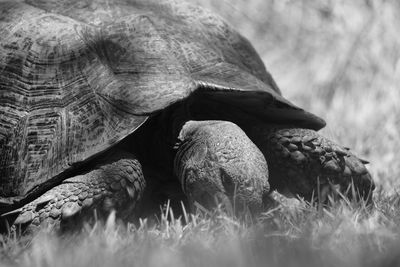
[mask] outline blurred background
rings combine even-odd
[[[400,0],[322,0],[318,1],[302,0],[190,0],[195,3],[212,10],[223,17],[253,44],[282,91],[283,95],[296,104],[324,118],[327,122],[327,127],[321,132],[326,136],[333,139],[346,146],[350,147],[358,154],[371,162],[369,168],[377,182],[386,190],[392,191],[399,186],[400,162],[398,155],[400,148],[400,21]]]

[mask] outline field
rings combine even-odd
[[[358,154],[371,162],[368,167],[378,185],[374,195],[375,204],[372,209],[350,202],[337,203],[329,210],[316,208],[300,201],[285,202],[281,206],[262,215],[258,221],[241,221],[230,218],[219,212],[205,215],[200,213],[177,218],[169,208],[165,210],[157,224],[153,225],[144,220],[137,226],[116,224],[112,216],[104,226],[100,224],[83,229],[81,234],[61,238],[42,232],[31,240],[0,237],[0,266],[209,266],[400,266],[400,179],[400,161],[397,156],[400,149],[400,36],[397,31],[400,27],[400,3],[396,0],[311,1],[303,0],[226,0],[222,1],[192,0],[220,14],[253,43],[286,97],[298,105],[326,119],[327,127],[321,131],[325,136],[353,149]]]

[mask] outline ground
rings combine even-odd
[[[321,132],[326,136],[350,147],[361,156],[371,162],[368,167],[377,183],[374,208],[370,209],[354,203],[339,202],[330,210],[316,208],[302,202],[288,203],[263,215],[259,221],[241,221],[230,218],[221,213],[188,215],[181,218],[175,218],[171,210],[166,209],[155,226],[144,221],[138,226],[119,225],[110,217],[108,224],[85,228],[80,234],[60,238],[42,232],[32,240],[19,240],[12,236],[0,238],[0,266],[204,266],[400,266],[400,208],[399,184],[400,164],[397,155],[400,150],[400,87],[400,36],[398,32],[400,25],[400,3],[396,0],[313,1],[303,0],[226,0],[222,1],[196,0],[201,4],[218,12],[253,43],[287,98],[299,105],[326,119],[328,126]]]

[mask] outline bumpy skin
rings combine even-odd
[[[267,162],[261,152],[239,127],[231,122],[219,121],[189,121],[183,127],[179,136],[180,144],[175,159],[175,172],[182,184],[183,190],[191,202],[197,202],[208,208],[214,207],[216,203],[221,202],[229,210],[239,212],[248,207],[252,213],[260,212],[263,207],[263,200],[267,199],[269,190]],[[233,209],[228,206],[233,203]]]
[[[64,229],[64,226],[68,226],[88,220],[96,213],[97,217],[107,216],[111,210],[115,209],[118,216],[125,219],[130,216],[137,202],[141,197],[145,186],[145,182],[140,164],[134,156],[120,151],[117,151],[113,156],[95,167],[89,172],[64,180],[61,184],[54,187],[38,198],[17,210],[4,215],[1,217],[8,219],[8,223],[24,233],[32,232],[39,227],[50,227],[54,230]]]
[[[375,187],[371,176],[364,165],[365,162],[350,152],[348,148],[344,148],[325,138],[313,130],[294,128],[278,128],[265,126],[261,126],[252,127],[249,132],[252,139],[258,146],[265,156],[269,164],[271,187],[287,195],[299,196],[309,200],[318,198],[323,201],[327,200],[327,195],[333,193],[337,190],[351,198],[353,197],[353,190],[348,190],[350,185],[354,183],[354,188],[356,192],[356,197],[360,196],[366,200],[371,200],[372,191]]]

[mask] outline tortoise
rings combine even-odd
[[[181,1],[117,0],[73,0],[12,1],[0,2],[0,215],[8,224],[29,229],[35,229],[46,224],[58,229],[74,218],[84,218],[95,210],[100,214],[107,214],[113,209],[120,218],[128,218],[142,202],[152,198],[157,190],[168,197],[184,195],[189,204],[198,203],[209,209],[220,203],[234,210],[245,209],[256,215],[265,208],[274,189],[283,194],[311,200],[325,197],[336,189],[346,195],[349,185],[353,185],[361,199],[371,199],[374,183],[364,161],[345,148],[315,132],[325,126],[325,120],[298,107],[283,97],[280,90],[250,42],[219,17],[202,8]]]

